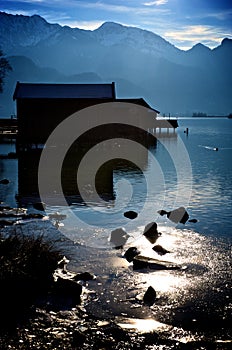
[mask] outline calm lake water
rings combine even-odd
[[[205,331],[208,336],[217,341],[231,340],[231,286],[232,198],[232,121],[228,119],[186,119],[178,119],[179,127],[177,132],[159,136],[157,143],[151,144],[148,150],[144,149],[137,156],[140,168],[118,163],[112,178],[113,198],[106,201],[96,201],[90,196],[86,203],[78,197],[71,198],[70,206],[48,205],[47,210],[48,215],[58,211],[67,215],[67,219],[63,220],[59,231],[74,242],[71,264],[72,269],[95,272],[98,281],[89,284],[97,293],[95,300],[89,303],[90,312],[107,317],[117,317],[119,323],[129,325],[131,318],[155,320],[176,328],[166,330],[169,337],[175,337],[186,340],[189,335],[185,332]],[[164,271],[133,271],[132,267],[123,257],[124,251],[131,246],[135,246],[142,251],[143,255],[180,264],[182,270]],[[17,160],[0,159],[0,178],[7,178],[11,180],[10,185],[0,185],[0,200],[12,206],[16,206],[15,194],[17,193]],[[162,235],[157,242],[171,252],[162,257],[152,250],[152,246],[142,235],[145,225],[155,220]],[[187,210],[191,219],[197,219],[197,223],[175,224],[156,212],[161,209],[171,210],[183,205]],[[113,250],[109,240],[111,230],[123,227],[130,236],[123,250]],[[143,293],[150,284],[156,289],[158,296],[157,303],[150,308],[144,308],[137,297]],[[27,225],[33,232],[46,231],[47,222],[39,223],[32,222]],[[139,216],[132,221],[122,215],[127,210],[135,210]],[[2,144],[0,154],[14,151],[14,144]],[[146,327],[151,330],[156,325],[147,323]],[[51,228],[51,235],[57,236],[56,229]],[[213,321],[213,325],[209,327],[209,320]],[[198,336],[191,333],[193,338]],[[186,128],[190,129],[187,135]]]

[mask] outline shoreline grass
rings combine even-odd
[[[57,262],[61,259],[62,253],[53,246],[53,244],[42,236],[28,236],[14,232],[5,236],[0,233],[0,274],[1,290],[0,307],[1,311],[0,318],[0,325],[2,329],[16,326],[25,316],[36,299],[40,295],[47,292],[53,280],[53,273],[57,266]]]

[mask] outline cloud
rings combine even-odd
[[[232,9],[228,9],[230,10],[226,10],[218,12],[211,12],[207,13],[202,17],[208,18],[212,18],[222,21],[229,19],[232,15]]]
[[[133,8],[129,6],[122,5],[118,5],[107,3],[101,2],[103,1],[91,2],[73,1],[71,0],[71,4],[72,2],[74,6],[75,5],[81,8],[98,9],[108,11],[123,13],[124,12],[130,12]]]
[[[76,1],[71,0],[67,0],[67,2],[65,2],[66,7],[70,7],[71,3],[74,6],[84,9],[106,11],[110,13],[129,14],[138,14],[136,15],[145,14],[150,14],[154,13],[161,12],[161,13],[167,11],[167,10],[156,9],[152,8],[147,9],[143,6],[135,5],[129,5],[130,3],[129,1],[127,4],[123,3],[123,5],[118,4],[108,3],[101,1],[92,2],[86,1],[83,2],[78,0]],[[158,0],[155,2],[166,2],[169,0]]]
[[[154,1],[148,2],[143,3],[143,5],[148,6],[156,6],[164,5],[169,2],[168,1],[168,0],[158,0]]]
[[[178,47],[182,49],[186,49],[190,48],[198,42],[200,42],[212,48],[218,46],[221,42],[224,37],[228,37],[228,33],[224,30],[220,28],[212,26],[202,25],[191,25],[189,26],[183,26],[177,30],[173,30],[167,31],[163,33],[164,37],[173,42],[176,42]]]
[[[46,4],[47,2],[47,0],[20,0],[21,5],[22,4],[24,3],[33,4],[37,5],[42,3]],[[15,5],[16,1],[12,0],[8,0],[9,4],[11,3]]]

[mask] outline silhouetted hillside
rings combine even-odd
[[[12,15],[0,12],[0,37],[1,49],[9,57],[13,70],[9,75],[7,79],[4,92],[0,97],[0,115],[8,115],[13,112],[12,95],[17,80],[36,82],[80,82],[115,81],[118,97],[142,97],[163,113],[191,113],[201,111],[210,114],[229,114],[232,109],[232,40],[224,39],[218,47],[212,50],[200,43],[187,51],[180,50],[159,36],[149,31],[133,27],[128,27],[115,23],[107,22],[94,31],[90,31],[47,23],[44,19],[37,15],[32,16]]]

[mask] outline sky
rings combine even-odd
[[[218,46],[225,37],[232,39],[232,0],[108,0],[20,0],[16,1],[10,0],[0,0],[0,11],[4,11],[11,14],[16,14],[31,15],[36,14],[41,16],[46,19],[49,23],[57,23],[74,27],[93,30],[97,28],[103,23],[107,21],[113,21],[128,26],[134,26],[151,31],[159,35],[177,47],[185,50],[200,42],[205,45],[211,48]]]

